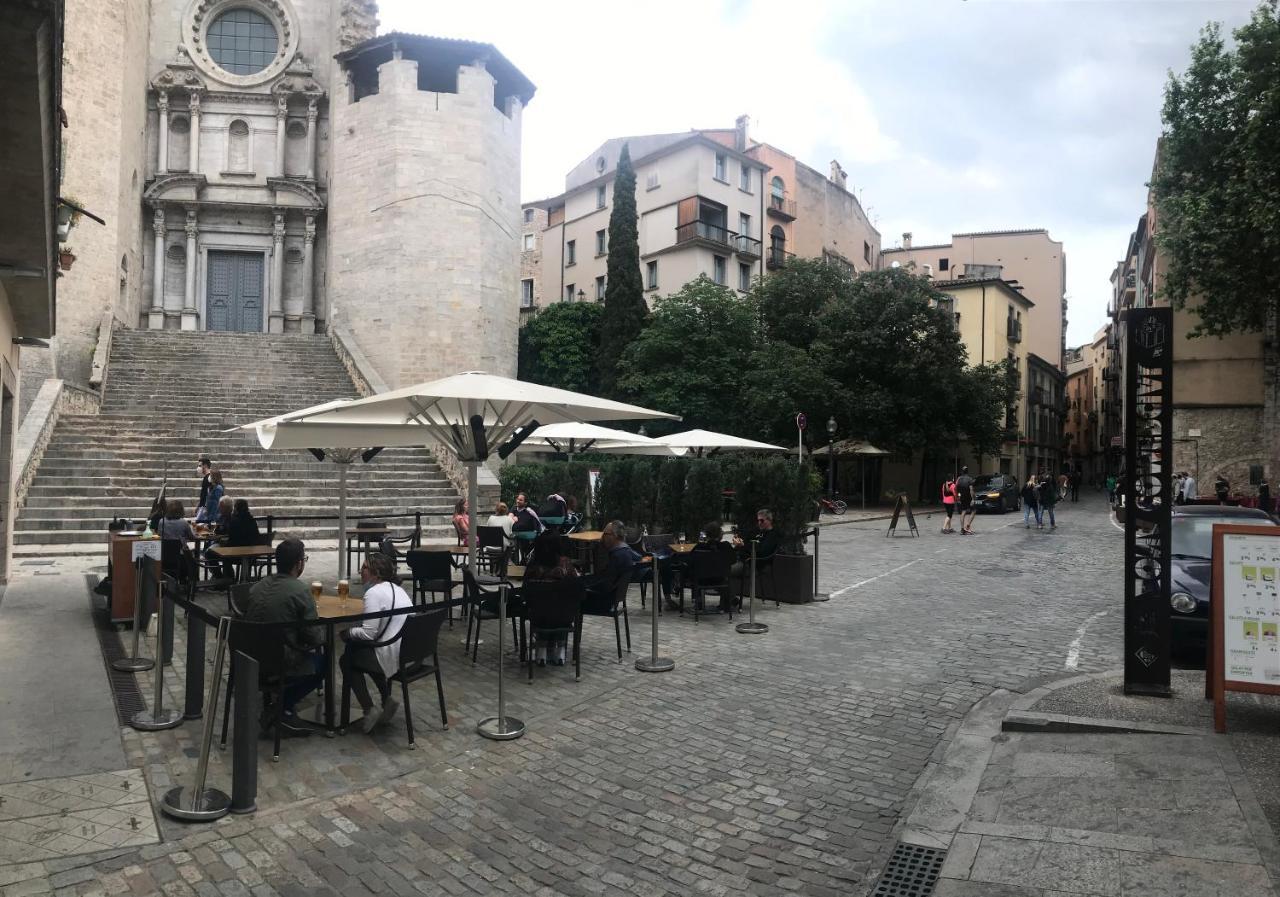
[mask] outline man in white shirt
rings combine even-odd
[[[1189,504],[1194,502],[1198,495],[1198,489],[1195,477],[1193,474],[1188,473],[1183,482],[1183,490],[1182,495],[1184,503]]]

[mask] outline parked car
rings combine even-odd
[[[975,509],[980,512],[987,511],[997,513],[1004,513],[1009,510],[1018,511],[1021,507],[1020,489],[1017,481],[1013,476],[1005,474],[980,475],[975,479],[974,486]]]
[[[1264,526],[1277,524],[1270,516],[1258,509],[1211,505],[1184,505],[1175,507],[1172,512],[1172,561],[1171,614],[1172,650],[1191,659],[1203,659],[1207,641],[1212,569],[1212,530],[1215,523],[1228,523]]]

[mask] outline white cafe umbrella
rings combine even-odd
[[[540,426],[522,444],[521,449],[547,449],[568,454],[603,451],[614,448],[625,454],[657,454],[662,455],[683,454],[684,450],[674,450],[656,440],[630,432],[583,422],[565,422]]]
[[[684,432],[656,438],[655,442],[675,450],[681,449],[693,452],[699,457],[706,453],[735,450],[766,451],[787,451],[787,449],[774,445],[721,433],[700,429],[694,429]],[[610,452],[617,452],[625,450],[621,447],[602,450]]]

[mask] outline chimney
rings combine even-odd
[[[830,180],[842,189],[846,189],[847,177],[847,173],[843,170],[838,161],[833,159],[830,164]]]
[[[912,232],[904,232],[902,235],[902,244],[903,248],[908,250],[912,248]]]
[[[740,152],[745,152],[748,147],[748,138],[749,116],[744,114],[737,117],[735,121],[735,149]]]

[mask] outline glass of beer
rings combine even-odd
[[[340,579],[337,584],[337,592],[341,603],[341,607],[345,610],[348,604],[349,592],[349,581],[345,579]]]
[[[323,588],[322,582],[318,581],[314,581],[310,583],[311,594],[314,600],[318,601],[321,596]]]

